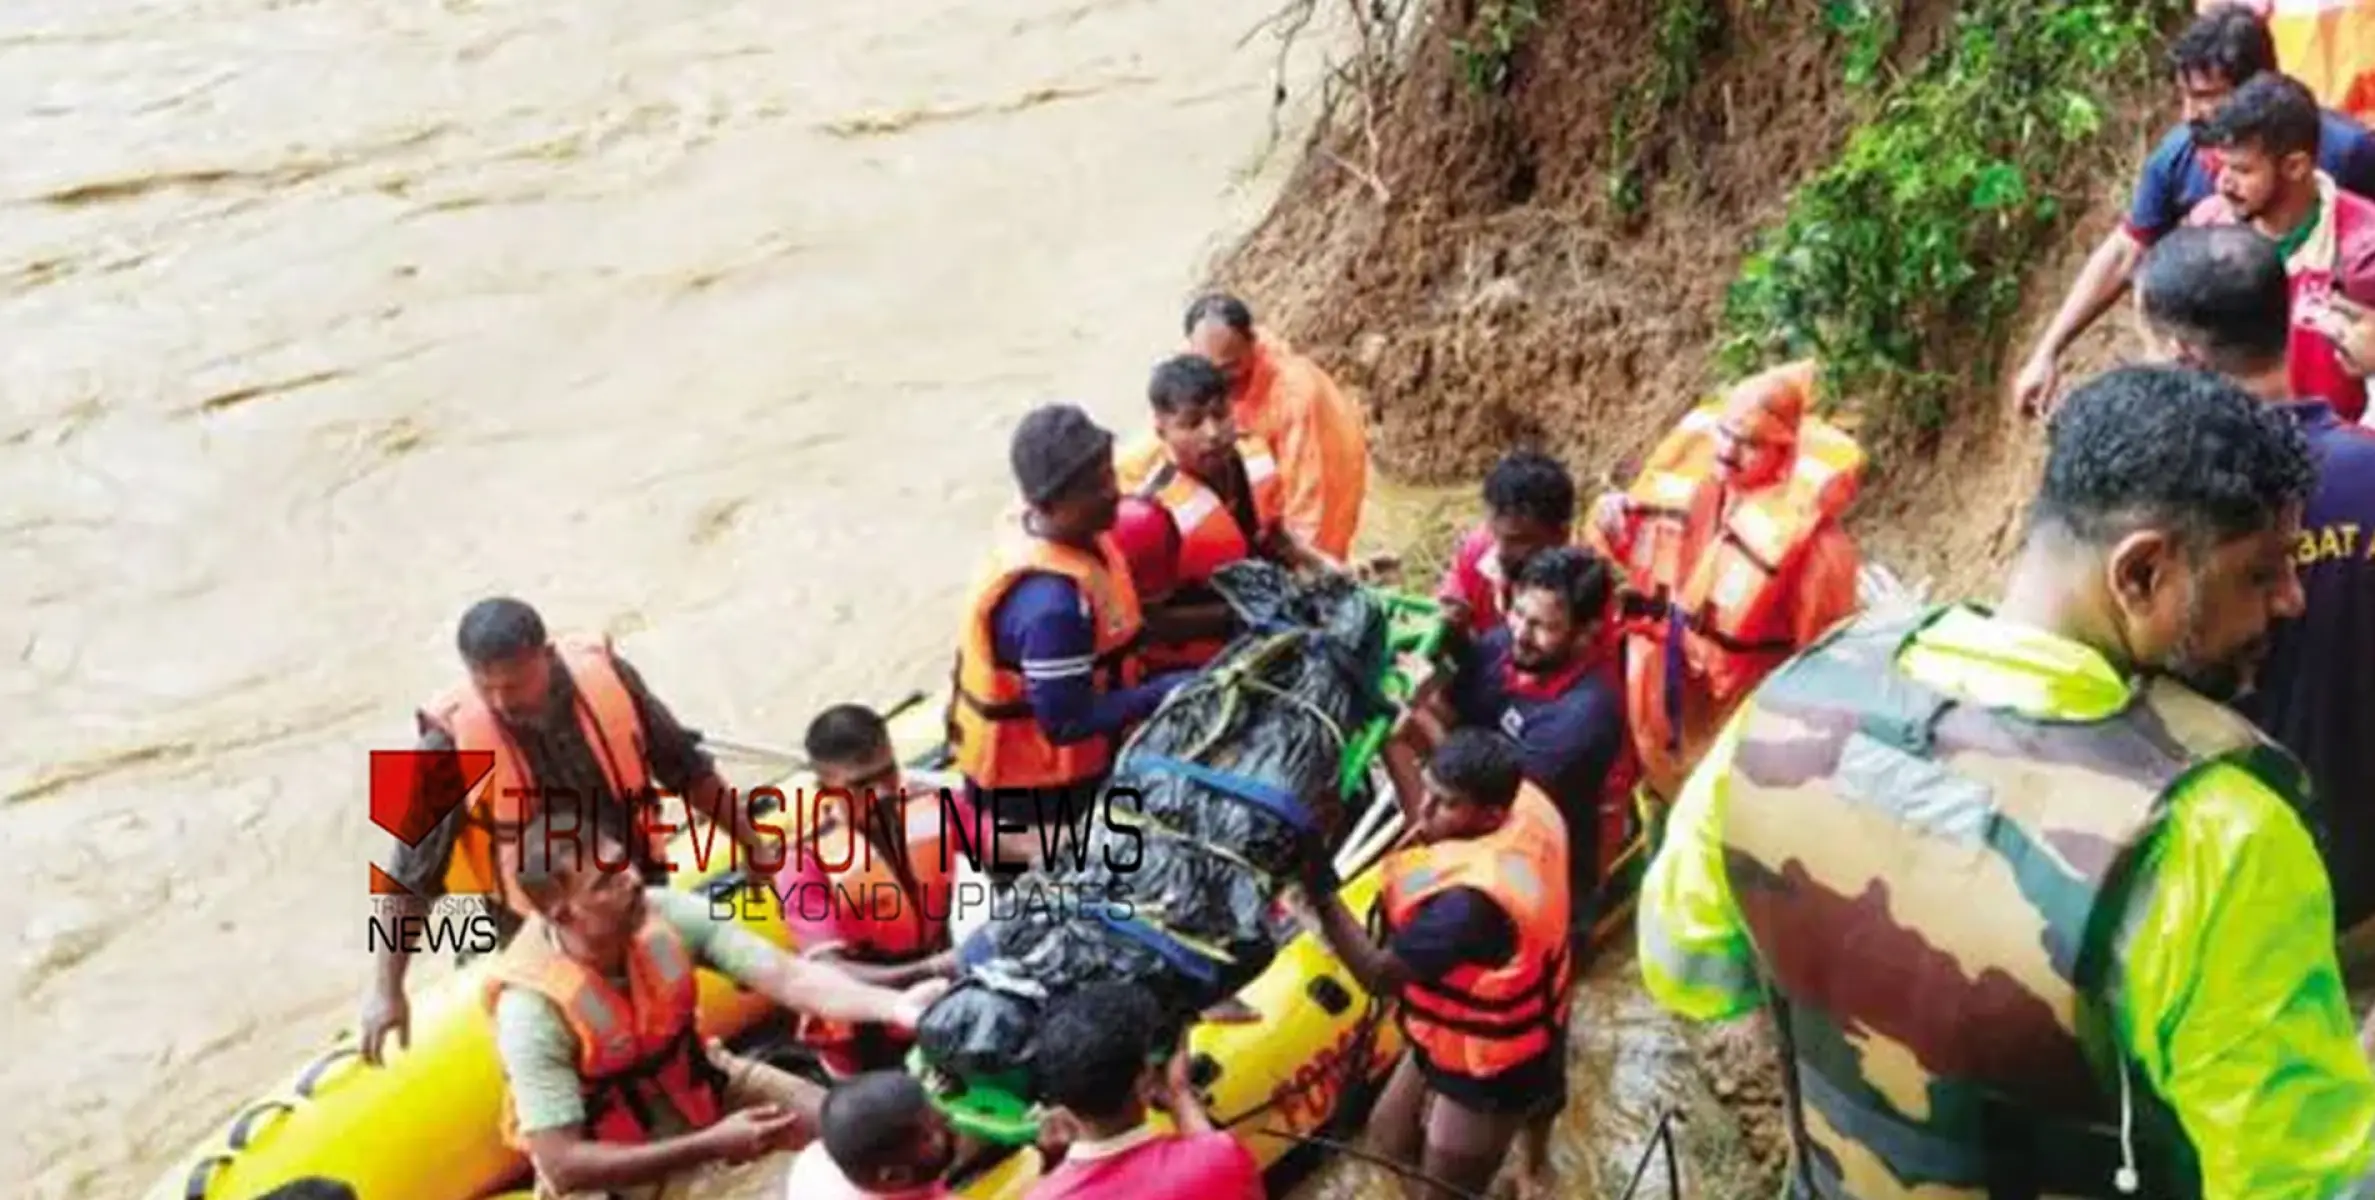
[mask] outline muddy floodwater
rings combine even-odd
[[[507,591],[536,603],[555,627],[606,630],[686,720],[721,736],[786,744],[819,705],[937,685],[983,522],[1006,497],[1005,431],[1032,404],[1073,398],[1120,428],[1138,425],[1145,370],[1176,343],[1178,313],[1207,259],[1259,215],[1291,161],[1312,56],[1290,63],[1286,136],[1271,145],[1274,39],[1239,40],[1277,7],[1273,0],[1032,0],[790,4],[704,0],[20,0],[0,11],[0,200],[1,721],[9,732],[0,771],[0,928],[14,933],[0,974],[2,1177],[33,1198],[133,1196],[199,1136],[348,1023],[365,978],[366,751],[409,742],[411,706],[454,679],[453,620],[472,599]],[[1591,1028],[1615,1074],[1651,1070],[1625,1035],[1649,1017],[1618,987]],[[1630,1157],[1655,1112],[1587,1095],[1570,1115],[1622,1124],[1613,1156]],[[1317,1183],[1330,1197],[1361,1194],[1357,1172]]]

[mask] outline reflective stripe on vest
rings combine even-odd
[[[665,1101],[693,1129],[714,1124],[721,1112],[722,1076],[703,1051],[697,1029],[698,990],[695,966],[681,937],[663,919],[651,914],[631,944],[627,962],[628,991],[624,995],[597,971],[560,951],[543,920],[534,917],[492,964],[482,990],[482,1003],[491,1014],[506,988],[530,989],[550,1001],[577,1041],[579,1078],[588,1113],[581,1132],[595,1141],[631,1144],[651,1141],[655,1123],[651,1100]],[[513,1105],[507,1100],[501,1129],[509,1145],[524,1148]]]
[[[1456,887],[1484,892],[1508,917],[1516,934],[1516,949],[1506,963],[1492,966],[1463,965],[1434,983],[1413,983],[1402,989],[1400,1019],[1405,1035],[1438,1067],[1472,1078],[1489,1078],[1553,1049],[1562,1014],[1560,1009],[1571,975],[1567,936],[1571,919],[1566,826],[1553,801],[1531,782],[1524,783],[1504,825],[1483,837],[1442,842],[1397,852],[1385,869],[1382,902],[1388,929],[1406,928],[1424,902]]]
[[[1779,587],[1823,520],[1837,517],[1857,495],[1864,459],[1862,449],[1843,431],[1811,414],[1803,416],[1788,481],[1739,500],[1691,562],[1684,562],[1693,520],[1714,524],[1719,495],[1712,495],[1722,403],[1716,401],[1689,412],[1653,451],[1627,493],[1643,515],[1624,560],[1629,584],[1641,596],[1661,596],[1676,604],[1686,625],[1728,653],[1785,654],[1793,647],[1787,631],[1776,627],[1790,592]]]
[[[1895,654],[1934,614],[1854,620],[1782,667],[1747,702],[1722,833],[1729,881],[1777,1009],[1793,1072],[1801,1189],[1862,1198],[1912,1195],[1922,1190],[2109,1196],[2118,1159],[2115,1062],[2093,1060],[2081,1041],[2110,1042],[2098,1008],[2122,914],[2149,901],[2128,876],[2164,812],[2164,794],[2195,767],[2214,758],[2237,762],[2284,789],[2298,766],[2228,711],[2167,680],[2145,684],[2121,713],[2100,722],[2035,721],[1959,705],[1896,670]],[[2188,1194],[2192,1151],[2164,1109],[2140,1094],[2137,1127],[2148,1196]]]
[[[949,738],[959,771],[983,788],[1052,787],[1080,783],[1104,775],[1112,756],[1111,738],[1097,737],[1060,747],[1047,737],[1030,710],[1021,671],[996,662],[994,625],[997,606],[1025,573],[1057,574],[1072,581],[1089,609],[1100,688],[1109,691],[1134,685],[1138,678],[1137,645],[1142,627],[1139,603],[1125,559],[1110,535],[1098,534],[1096,554],[1030,535],[1018,511],[1000,522],[991,559],[975,582],[962,629],[947,717]]]
[[[447,895],[492,894],[524,917],[530,910],[494,856],[495,828],[515,829],[533,816],[539,789],[527,757],[474,687],[466,682],[430,701],[417,714],[423,730],[442,730],[460,750],[493,752],[495,767],[468,803],[442,885]],[[579,730],[614,798],[632,805],[651,788],[644,730],[633,697],[618,669],[608,637],[565,636],[554,640],[555,656],[570,680]]]

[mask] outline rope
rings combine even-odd
[[[1316,1146],[1360,1159],[1407,1179],[1427,1184],[1439,1191],[1464,1200],[1488,1200],[1487,1196],[1458,1187],[1415,1168],[1399,1163],[1355,1145],[1318,1135],[1308,1135],[1268,1128],[1253,1131],[1259,1134]]]
[[[1347,742],[1346,736],[1338,723],[1309,698],[1295,694],[1259,678],[1243,681],[1247,689],[1264,692],[1304,709],[1323,727],[1333,740],[1339,755],[1345,749]]]
[[[1668,1196],[1678,1200],[1681,1195],[1680,1178],[1677,1166],[1673,1127],[1680,1115],[1679,1110],[1669,1109],[1662,1116],[1650,1142],[1646,1145],[1628,1184],[1619,1200],[1632,1200],[1644,1179],[1653,1153],[1663,1146],[1668,1182]]]

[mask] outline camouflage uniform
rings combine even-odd
[[[2171,796],[2216,763],[2230,764],[2278,796],[2305,796],[2297,763],[2236,715],[2168,680],[2143,683],[2094,719],[2054,720],[1964,702],[1897,666],[1897,653],[1945,612],[1865,620],[1834,633],[1770,678],[1743,710],[1712,768],[1729,790],[1719,829],[1697,832],[1720,863],[1717,885],[1754,961],[1734,962],[1677,945],[1661,921],[1678,867],[1654,866],[1640,926],[1645,975],[1664,1001],[1712,984],[1771,1002],[1786,1046],[1797,1196],[2114,1196],[2121,1167],[2133,1161],[2144,1196],[2203,1196],[2199,1114],[2178,1115],[2118,1020],[2120,958],[2164,881],[2146,865],[2172,816]],[[2337,1050],[2325,1035],[2350,1033],[2327,952],[2320,1049],[2341,1078],[2342,1144],[2336,1154],[2364,1172],[2375,1118],[2375,1079],[2354,1052]]]

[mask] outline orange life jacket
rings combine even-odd
[[[682,938],[658,915],[649,915],[629,948],[626,995],[594,969],[560,951],[541,918],[533,918],[491,964],[481,998],[490,1015],[505,988],[523,988],[550,1000],[579,1042],[578,1073],[586,1107],[583,1135],[597,1142],[635,1144],[651,1141],[654,1132],[649,1124],[654,1100],[666,1102],[694,1129],[709,1127],[721,1116],[724,1076],[703,1050],[697,1024],[698,992],[695,964]],[[508,1145],[525,1150],[515,1108],[507,1097],[500,1128]]]
[[[1284,490],[1275,459],[1265,441],[1251,434],[1240,436],[1236,447],[1250,492],[1257,527],[1250,532],[1240,527],[1229,504],[1213,487],[1180,469],[1157,444],[1157,453],[1147,466],[1145,477],[1128,485],[1137,495],[1154,500],[1169,513],[1181,539],[1172,578],[1176,587],[1207,583],[1220,568],[1253,556],[1258,545],[1277,531],[1284,517]],[[1205,639],[1192,642],[1146,646],[1144,668],[1150,672],[1203,666],[1225,649],[1226,639]]]
[[[429,702],[417,715],[424,731],[435,728],[450,737],[460,751],[492,751],[494,768],[467,806],[442,885],[447,895],[490,894],[524,917],[531,911],[513,881],[515,867],[494,854],[498,831],[509,837],[535,815],[539,793],[528,758],[474,688],[466,681]],[[608,637],[566,636],[555,640],[554,649],[572,684],[578,726],[614,797],[633,805],[649,794],[650,779],[643,728],[631,693],[617,669]]]
[[[1719,494],[1714,479],[1717,427],[1723,406],[1719,401],[1694,410],[1654,450],[1628,491],[1642,517],[1623,562],[1633,591],[1666,598],[1686,625],[1728,652],[1785,655],[1793,646],[1774,627],[1788,591],[1779,586],[1822,522],[1840,515],[1856,496],[1865,459],[1863,451],[1846,433],[1809,413],[1802,418],[1791,473],[1785,481],[1738,500],[1692,562],[1686,562],[1693,524],[1714,525]]]
[[[937,790],[908,795],[901,809],[906,856],[903,862],[892,850],[864,841],[853,845],[846,832],[849,808],[837,797],[829,801],[816,825],[815,874],[802,873],[801,882],[822,879],[836,908],[837,923],[850,934],[842,955],[855,962],[890,964],[913,962],[945,948],[949,938],[947,923],[952,913],[955,857],[944,838],[947,823]],[[864,1070],[860,1048],[869,1031],[860,1025],[801,1014],[796,1032],[800,1040],[815,1049],[829,1072],[844,1079]],[[886,1029],[872,1032],[891,1048],[904,1047],[913,1039]],[[785,901],[796,909],[820,900],[795,893]],[[897,804],[897,792],[884,794],[876,803]]]
[[[875,802],[896,808],[905,842],[905,859],[892,849],[874,844],[867,830],[858,830],[854,842],[848,830],[849,809],[844,798],[827,792],[807,853],[817,865],[816,875],[833,887],[845,923],[851,915],[862,917],[863,949],[851,957],[884,962],[905,962],[935,952],[947,939],[946,923],[952,900],[954,856],[944,841],[946,826],[938,791],[927,791],[900,798],[896,792],[880,796]],[[895,911],[883,898],[883,887],[895,888],[898,899]]]
[[[1057,746],[1040,727],[1030,707],[1019,667],[996,662],[994,612],[1020,577],[1033,572],[1060,575],[1072,581],[1090,610],[1097,670],[1107,690],[1128,687],[1138,682],[1140,667],[1136,653],[1142,627],[1140,607],[1125,558],[1109,535],[1099,534],[1095,554],[1029,534],[1018,511],[1000,524],[990,560],[975,582],[962,628],[947,719],[949,741],[958,770],[983,789],[1071,786],[1101,777],[1109,769],[1114,749],[1111,738],[1099,737]]]
[[[1531,782],[1525,782],[1501,828],[1482,837],[1441,842],[1398,851],[1387,861],[1381,899],[1389,931],[1407,927],[1425,901],[1454,888],[1471,888],[1486,894],[1509,918],[1516,933],[1517,949],[1505,963],[1490,967],[1465,964],[1435,983],[1412,983],[1402,990],[1399,1020],[1406,1037],[1435,1067],[1475,1079],[1488,1079],[1550,1050],[1556,1043],[1572,969],[1567,937],[1571,921],[1566,826],[1553,801]]]

